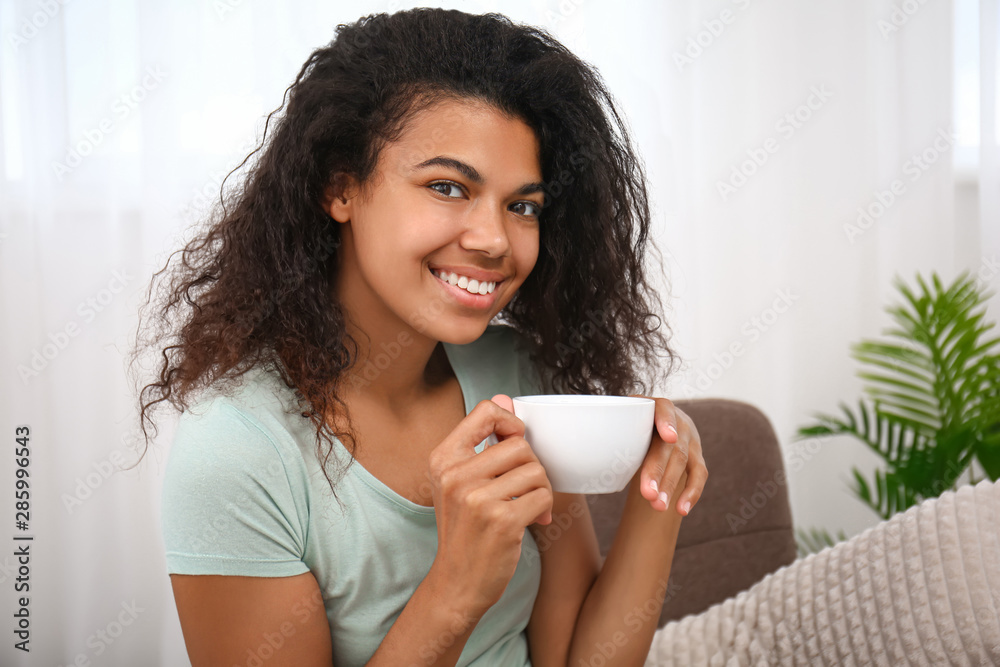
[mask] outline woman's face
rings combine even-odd
[[[373,179],[361,190],[348,178],[344,198],[332,198],[326,205],[331,217],[344,224],[337,292],[349,315],[374,339],[398,334],[401,321],[428,338],[462,344],[476,340],[490,321],[509,302],[535,265],[539,248],[539,220],[543,199],[538,143],[533,131],[522,121],[508,118],[478,100],[442,101],[413,116],[399,139],[383,148]]]

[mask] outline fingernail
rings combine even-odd
[[[659,494],[659,498],[666,506],[668,502],[668,496],[666,492],[662,490]]]
[[[658,486],[656,480],[650,480],[649,486],[651,487],[655,494],[658,490]]]
[[[689,512],[691,507],[691,503],[688,501],[684,501],[686,502],[682,503],[681,508],[686,516]]]
[[[668,429],[670,429],[675,435],[677,434],[677,430],[676,429],[672,424],[668,424]]]

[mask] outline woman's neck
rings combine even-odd
[[[380,342],[372,338],[369,346],[366,335],[355,336],[359,346],[358,361],[348,372],[342,384],[342,399],[350,404],[363,405],[384,414],[389,418],[403,421],[425,406],[428,400],[444,385],[455,377],[442,342],[430,341],[432,346],[428,352],[423,352],[423,347],[411,338],[409,346],[395,341]]]

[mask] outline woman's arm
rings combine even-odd
[[[572,634],[583,603],[601,570],[601,557],[598,543],[585,495],[553,492],[552,522],[547,525],[533,524],[528,527],[536,543],[541,561],[541,572],[539,588],[526,631],[532,663],[535,667],[566,666]]]
[[[454,667],[482,614],[471,612],[472,604],[455,591],[449,582],[449,573],[438,570],[436,560],[430,571],[417,588],[370,660],[366,663],[366,667],[398,667],[402,665],[419,664],[428,667]]]
[[[171,582],[185,642],[192,667],[214,667],[218,665],[257,664],[251,657],[270,667],[330,667],[332,660],[331,635],[320,590],[312,572],[286,577],[267,577],[171,574]]]
[[[332,663],[332,641],[324,603],[316,579],[310,571],[300,575],[276,578],[210,575],[170,575],[184,637],[192,667],[211,667],[235,664],[259,664],[251,660],[253,656],[269,667],[330,667]],[[432,570],[418,587],[376,651],[366,664],[370,667],[411,664],[418,657],[421,665],[454,667],[480,617],[457,610],[469,608],[455,596],[446,594],[437,572]]]
[[[650,649],[668,587],[668,581],[681,520],[675,507],[669,506],[664,510],[654,509],[638,491],[640,475],[638,471],[629,488],[625,508],[614,541],[599,575],[588,593],[576,623],[567,665],[593,664],[592,659],[599,655],[603,657],[606,665],[643,665]],[[685,472],[677,486],[683,489],[687,476]]]
[[[584,495],[554,493],[553,522],[547,526],[528,526],[538,546],[542,563],[542,580],[527,630],[533,666],[542,667],[562,667],[566,665],[643,665],[656,630],[665,594],[681,519],[675,508],[655,509],[638,491],[639,471],[630,484],[626,504],[613,544],[602,567],[597,539]],[[684,488],[686,472],[677,487]]]
[[[658,624],[661,609],[668,590],[668,581],[681,519],[699,499],[707,476],[699,435],[691,419],[666,399],[656,398],[655,430],[647,456],[629,484],[623,514],[613,543],[602,568],[595,533],[584,496],[554,493],[553,522],[550,526],[530,526],[542,559],[542,580],[527,630],[533,663],[541,667],[564,667],[568,665],[643,665]]]

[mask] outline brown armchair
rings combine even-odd
[[[797,555],[781,448],[770,422],[760,410],[747,403],[727,399],[706,398],[675,401],[677,406],[692,418],[701,437],[706,464],[710,474],[701,499],[682,522],[659,626],[693,613],[698,613],[750,587],[768,574],[794,561]],[[624,491],[616,494],[589,495],[588,502],[603,558],[610,549],[624,505]]]

